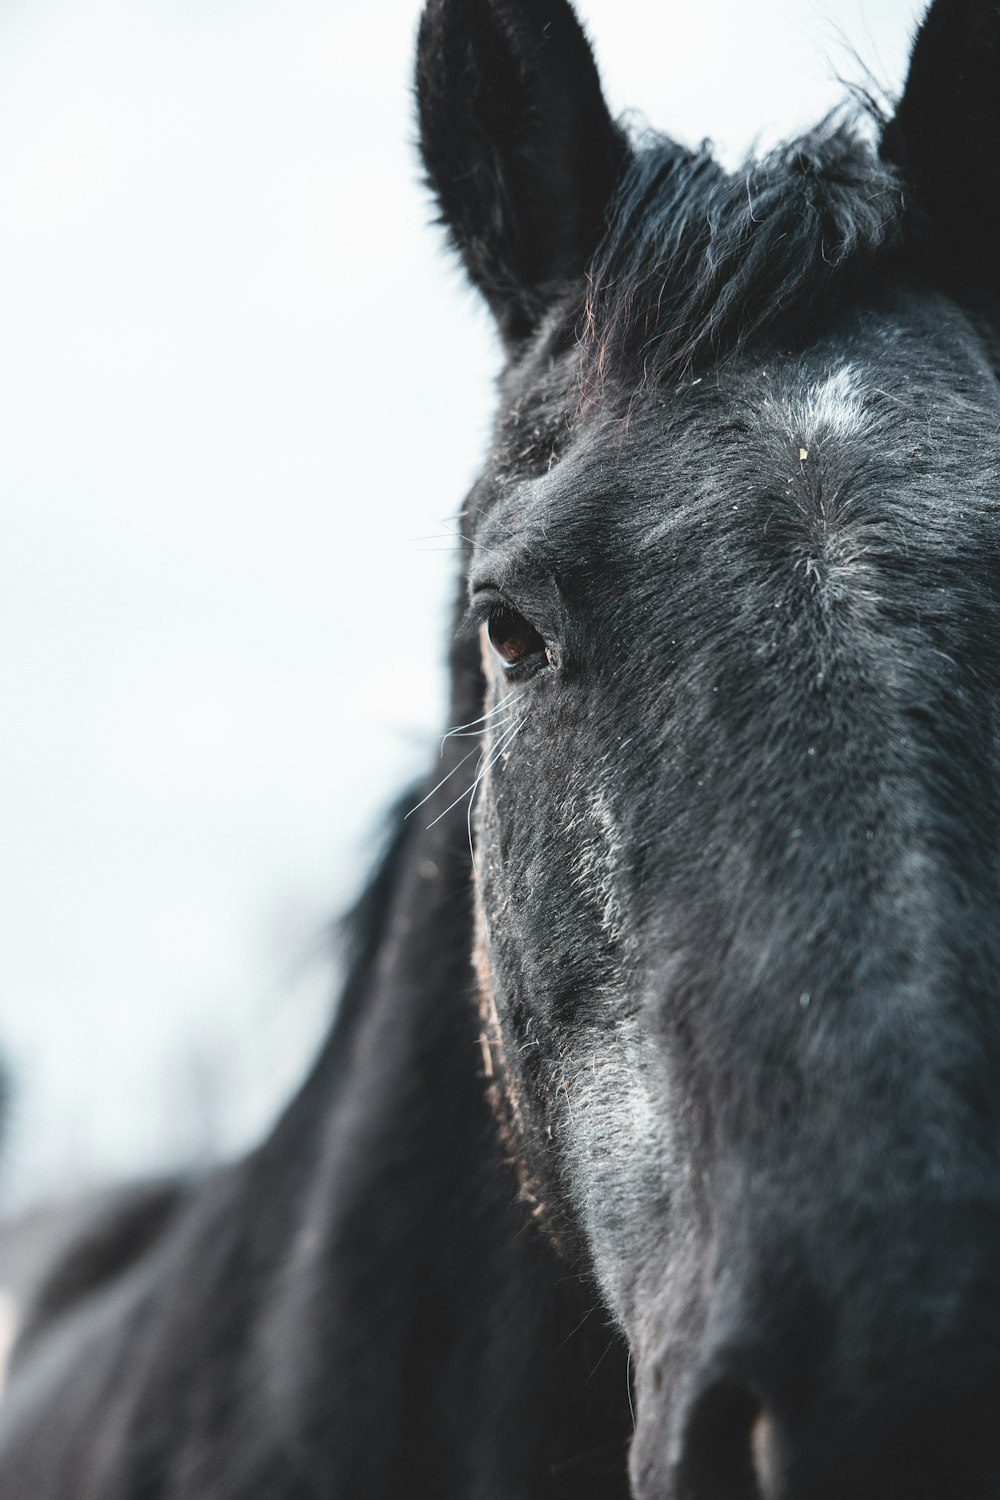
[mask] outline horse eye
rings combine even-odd
[[[491,645],[507,667],[516,666],[531,656],[545,651],[544,642],[532,625],[515,610],[505,604],[493,609],[488,618],[487,629]]]

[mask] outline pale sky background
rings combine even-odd
[[[409,84],[417,0],[4,0],[0,15],[0,1048],[13,1072],[14,1096],[0,1163],[0,1200],[10,1209],[66,1188],[235,1149],[259,1133],[301,1073],[328,1016],[334,979],[324,932],[361,880],[382,808],[430,760],[444,709],[442,663],[453,552],[451,521],[483,451],[498,355],[489,321],[445,252],[419,179]],[[859,77],[852,49],[891,91],[899,86],[920,0],[590,1],[582,5],[613,111],[635,106],[649,122],[691,143],[712,135],[728,160],[814,120],[843,95],[835,76]]]

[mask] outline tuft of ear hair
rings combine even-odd
[[[588,42],[568,0],[428,0],[419,27],[416,82],[422,156],[444,221],[472,279],[486,297],[508,342],[523,338],[537,326],[547,307],[581,277],[603,230],[608,201],[629,155],[624,135],[609,116]]]
[[[1000,213],[1000,4],[995,0],[933,0],[917,35],[912,52],[906,84],[895,115],[883,130],[882,156],[897,165],[913,195],[925,249],[932,261],[963,282],[1000,292],[998,256]]]

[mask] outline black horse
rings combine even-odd
[[[184,1193],[156,1190],[81,1239],[45,1283],[18,1350],[0,1432],[1,1500],[542,1500],[982,1500],[1000,1496],[1000,256],[1000,9],[994,0],[933,0],[893,118],[833,121],[734,174],[664,138],[633,143],[608,116],[589,49],[566,0],[429,0],[419,33],[418,92],[424,162],[453,241],[496,315],[508,355],[491,455],[462,512],[465,560],[443,781],[397,833],[354,923],[356,955],[334,1030],[311,1076],[266,1143],[228,1171]]]

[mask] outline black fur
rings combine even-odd
[[[425,162],[453,240],[494,309],[509,350],[491,455],[462,512],[466,554],[452,671],[452,723],[426,805],[404,822],[356,921],[356,954],[339,1021],[302,1091],[262,1147],[195,1191],[107,1275],[84,1280],[26,1336],[0,1427],[0,1500],[390,1500],[413,1493],[449,1500],[1000,1500],[1000,490],[997,279],[983,232],[1000,199],[993,163],[999,7],[935,0],[880,156],[845,125],[827,125],[733,176],[660,138],[629,144],[607,117],[587,43],[563,0],[430,0],[421,29],[418,81]]]

